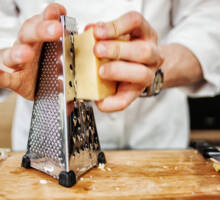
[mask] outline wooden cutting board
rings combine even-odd
[[[24,169],[20,167],[22,153],[11,153],[7,159],[0,162],[0,199],[13,199],[30,200],[35,199],[39,200],[44,199],[60,199],[64,200],[73,199],[90,199],[95,200],[100,199],[104,200],[115,199],[120,199],[127,200],[132,199],[160,200],[158,199],[169,200],[177,199],[186,200],[220,200],[220,173],[215,172],[210,161],[206,161],[196,150],[179,150],[177,151],[109,151],[105,152],[108,163],[103,171],[97,168],[93,169],[83,176],[73,188],[65,188],[59,185],[56,180],[49,176],[33,169]]]

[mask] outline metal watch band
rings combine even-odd
[[[163,72],[161,68],[160,68],[156,71],[155,76],[155,77],[153,81],[151,86],[146,88],[144,91],[140,96],[141,97],[146,97],[155,96],[159,94],[162,88],[163,84],[164,76]]]

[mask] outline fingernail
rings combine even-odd
[[[98,45],[97,43],[96,50],[98,54],[98,55],[103,56],[101,55],[105,54],[106,50],[106,46],[104,44],[100,43]]]
[[[99,75],[102,77],[104,77],[104,66],[101,66],[99,70]]]
[[[52,25],[49,25],[47,29],[48,33],[52,36],[55,34],[55,30],[56,26],[55,24],[50,24]]]

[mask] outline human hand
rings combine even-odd
[[[44,10],[42,14],[37,15],[25,21],[20,30],[16,41],[12,47],[1,51],[0,53],[0,88],[7,88],[12,90],[27,99],[32,100],[34,99],[34,94],[36,79],[38,68],[38,64],[41,51],[42,43],[48,41],[53,41],[57,40],[61,37],[62,33],[62,26],[59,20],[60,15],[65,15],[66,11],[64,7],[56,3],[50,5]],[[2,71],[1,66],[5,66],[8,68],[12,69],[12,72]]]
[[[98,41],[94,49],[95,54],[98,58],[111,60],[110,62],[103,64],[100,68],[99,74],[102,79],[119,82],[116,94],[108,97],[101,101],[97,102],[97,105],[100,110],[104,112],[111,112],[123,110],[130,104],[149,86],[150,86],[154,78],[156,71],[163,62],[157,43],[157,34],[154,30],[144,18],[142,15],[136,12],[130,12],[113,21],[105,23],[92,24],[87,26],[86,30],[92,26],[94,29],[94,35]],[[127,41],[121,41],[121,38],[128,38]]]

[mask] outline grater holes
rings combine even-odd
[[[74,87],[72,85],[72,81],[69,81],[69,86],[72,87]]]
[[[33,121],[31,125],[33,127],[34,133],[30,138],[31,144],[30,150],[35,153],[41,157],[42,155],[55,161],[61,162],[59,158],[62,151],[62,144],[60,143],[61,133],[58,131],[60,127],[59,116],[58,92],[55,86],[57,86],[57,78],[56,67],[58,63],[57,57],[57,53],[56,53],[58,46],[56,42],[51,42],[49,43],[44,43],[43,51],[44,53],[44,58],[41,62],[41,72],[36,99],[34,107],[34,113],[39,113]],[[48,121],[48,123],[45,122]]]

